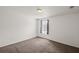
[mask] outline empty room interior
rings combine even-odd
[[[0,6],[0,53],[79,53],[79,6]]]

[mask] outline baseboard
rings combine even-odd
[[[59,42],[46,38],[45,38],[38,36],[36,37],[40,38],[50,40],[57,43],[65,45],[76,48],[79,48],[79,47],[77,47],[66,44]]]
[[[36,36],[28,39],[25,39],[21,41],[16,42],[4,45],[5,46],[0,46],[0,48],[5,47],[10,45],[14,45],[14,44],[22,42],[26,40],[34,39],[38,37]]]

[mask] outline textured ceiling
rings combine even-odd
[[[13,6],[3,6],[5,7],[1,6],[0,8],[0,12],[1,10],[4,11],[2,10],[6,11],[5,10],[9,12],[15,11],[15,12],[23,14],[29,17],[36,17],[34,18],[44,17],[55,16],[64,14],[63,15],[65,14],[76,13],[78,13],[79,11],[79,7],[77,6],[71,9],[70,10],[69,6],[15,6],[17,7]],[[42,13],[38,13],[37,10],[37,8],[40,8],[44,11]]]

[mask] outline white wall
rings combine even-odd
[[[50,32],[49,35],[45,36],[46,35],[41,35],[39,32],[38,36],[39,36],[50,39],[55,41],[69,45],[77,47],[79,47],[79,14],[72,14],[68,15],[65,15],[53,17],[49,18],[49,20],[50,24],[49,22],[50,27],[49,25],[50,29],[49,28]]]
[[[36,36],[36,21],[33,17],[27,16],[28,15],[21,12],[20,13],[18,7],[12,9],[11,7],[0,7],[0,47],[11,44],[25,40],[27,40],[28,39]]]

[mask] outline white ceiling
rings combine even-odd
[[[16,12],[21,13],[25,15],[30,17],[34,17],[37,18],[42,17],[55,16],[65,14],[73,13],[77,12],[78,14],[79,10],[79,7],[77,6],[71,9],[69,7],[71,6],[39,6],[41,7],[37,6],[15,6],[17,7],[9,6],[2,7],[4,6],[0,7],[0,10],[4,10],[11,11],[12,10]],[[37,10],[37,8],[40,8],[44,11],[42,13],[38,13]]]

